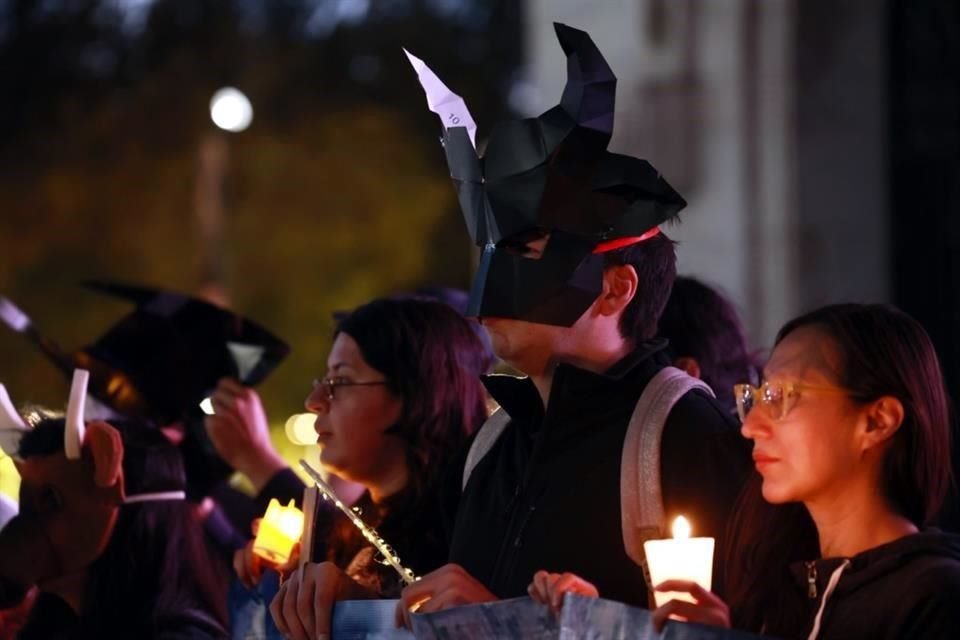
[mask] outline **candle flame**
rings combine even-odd
[[[691,526],[689,522],[685,517],[681,515],[676,518],[673,523],[672,528],[673,537],[676,539],[685,539],[690,538],[691,532]]]

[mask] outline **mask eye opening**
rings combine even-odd
[[[540,259],[542,256],[550,237],[550,231],[539,228],[532,228],[527,230],[519,232],[501,240],[496,245],[498,249],[503,249],[515,255],[531,259]]]

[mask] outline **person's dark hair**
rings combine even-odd
[[[486,356],[482,345],[466,321],[446,304],[432,300],[408,299],[378,299],[360,307],[339,322],[336,333],[343,332],[355,340],[365,361],[385,377],[390,389],[403,398],[403,411],[398,423],[390,429],[407,443],[407,460],[411,473],[410,489],[417,495],[436,482],[442,466],[486,417],[484,390],[475,372]]]
[[[882,487],[892,507],[919,527],[930,523],[937,514],[951,485],[949,407],[942,373],[934,347],[923,327],[912,317],[889,305],[840,304],[823,307],[788,322],[778,334],[776,344],[801,327],[821,329],[834,346],[840,359],[837,381],[855,402],[869,403],[883,396],[895,396],[904,406],[904,420],[884,455]],[[737,621],[745,628],[758,628],[759,623],[785,614],[778,600],[788,563],[818,556],[817,532],[803,505],[770,505],[763,502],[760,492],[760,479],[757,475],[745,488],[729,539],[736,545],[728,550],[729,599]]]
[[[694,278],[679,275],[675,280],[671,294],[660,318],[658,335],[669,340],[669,350],[675,358],[692,357],[699,363],[702,380],[712,388],[719,402],[732,412],[735,408],[733,385],[744,382],[756,383],[759,369],[756,356],[749,350],[742,326],[733,303],[714,289]]]
[[[190,504],[185,499],[128,504],[121,507],[114,531],[103,553],[90,565],[79,624],[79,637],[152,637],[158,628],[173,632],[178,629],[205,628],[215,635],[227,626],[223,590],[211,568],[212,564]],[[124,446],[123,467],[126,495],[184,489],[186,479],[179,452],[158,430],[133,422],[111,422],[120,433]],[[64,421],[61,417],[43,419],[22,438],[18,452],[24,459],[63,451]]]
[[[476,361],[472,363],[465,362],[461,363],[472,373],[476,375],[488,374],[496,364],[497,358],[493,351],[489,335],[476,318],[470,318],[466,316],[469,297],[468,293],[464,290],[448,287],[423,286],[416,289],[409,296],[394,296],[398,297],[413,297],[411,298],[437,300],[453,308],[460,316],[465,318],[467,323],[479,340],[482,347],[481,351],[475,353],[471,350],[471,355],[477,355]]]
[[[662,231],[653,237],[638,243],[604,253],[607,266],[632,265],[638,274],[638,287],[634,297],[622,313],[619,324],[620,333],[625,338],[638,343],[656,336],[659,319],[666,304],[676,277],[676,264],[675,243]]]

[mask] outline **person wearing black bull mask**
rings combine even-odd
[[[751,460],[733,419],[716,403],[709,388],[670,366],[663,340],[655,338],[657,323],[676,275],[674,245],[658,226],[675,218],[685,202],[648,162],[606,151],[612,133],[616,77],[587,33],[556,23],[556,33],[566,55],[568,79],[560,104],[538,117],[498,125],[491,131],[484,157],[478,157],[472,142],[475,126],[464,104],[419,60],[410,55],[432,108],[447,125],[442,141],[468,229],[482,253],[468,308],[490,333],[495,353],[528,377],[486,376],[485,385],[502,407],[480,430],[450,483],[450,505],[454,506],[450,563],[405,589],[398,613],[406,617],[412,608],[427,613],[461,604],[525,595],[536,570],[570,571],[601,584],[605,597],[646,606],[649,592],[644,575],[643,540],[665,536],[665,523],[681,513],[694,522],[695,535],[721,537]]]
[[[29,317],[7,299],[0,297],[0,320],[35,343],[50,360],[69,377],[75,367],[90,370],[91,417],[101,419],[130,418],[159,428],[181,451],[187,478],[187,498],[199,505],[207,496],[214,495],[219,506],[205,521],[205,527],[228,561],[237,545],[242,546],[251,519],[263,513],[262,506],[229,488],[226,482],[233,470],[216,452],[204,429],[201,402],[208,398],[222,377],[231,377],[250,387],[261,383],[289,353],[288,345],[264,328],[234,312],[196,298],[153,288],[102,282],[86,282],[85,287],[136,306],[90,345],[68,353],[36,329]]]

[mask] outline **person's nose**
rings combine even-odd
[[[313,389],[306,399],[304,404],[306,409],[311,412],[319,414],[328,410],[330,401],[328,392],[324,385],[315,385]]]
[[[758,408],[754,407],[751,411],[748,412],[741,426],[741,433],[746,439],[757,440],[768,438],[770,434],[770,428],[769,421]]]

